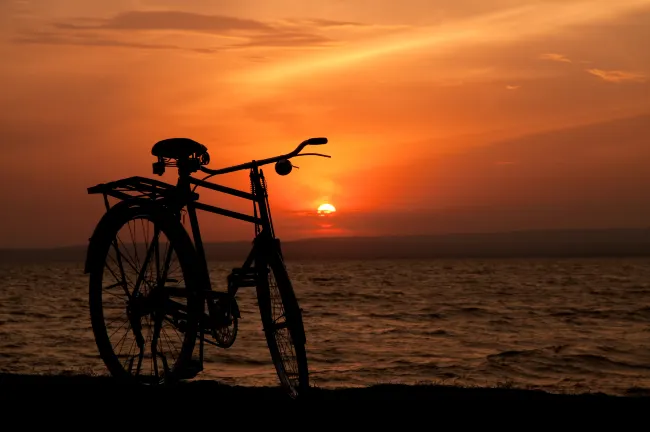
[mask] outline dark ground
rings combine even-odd
[[[497,388],[467,388],[427,385],[377,385],[364,388],[330,389],[314,389],[308,399],[292,400],[276,387],[233,387],[213,381],[195,381],[167,388],[137,388],[120,385],[107,377],[0,374],[0,430],[14,431],[16,424],[29,431],[31,422],[44,423],[49,430],[69,430],[77,423],[84,424],[84,430],[97,431],[114,428],[132,430],[141,428],[171,430],[176,428],[229,429],[263,431],[286,428],[314,431],[394,431],[399,432],[439,430],[497,430],[502,432],[510,428],[518,430],[640,430],[647,430],[647,414],[650,410],[650,396],[615,397],[601,394],[561,395],[538,391]]]
[[[499,388],[478,388],[435,385],[411,385],[385,384],[359,388],[324,389],[314,387],[304,399],[293,400],[286,396],[279,387],[245,387],[224,385],[215,381],[203,380],[182,383],[166,387],[137,387],[121,384],[109,377],[97,377],[82,375],[29,375],[0,373],[0,402],[51,403],[64,396],[67,403],[90,399],[111,403],[127,395],[131,398],[141,397],[149,401],[164,400],[171,398],[189,403],[195,400],[210,402],[271,402],[295,404],[303,403],[342,401],[356,402],[363,401],[439,401],[469,404],[491,402],[509,403],[522,402],[562,404],[604,404],[614,406],[644,406],[650,409],[650,397],[647,393],[622,397],[598,393],[584,394],[557,394],[534,390]]]

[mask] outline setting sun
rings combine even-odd
[[[319,206],[317,212],[318,210],[318,214],[328,214],[336,212],[336,208],[333,205],[326,203]]]

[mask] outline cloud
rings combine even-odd
[[[145,44],[125,42],[114,40],[92,39],[86,39],[74,38],[48,33],[35,33],[27,34],[28,33],[12,38],[12,42],[19,44],[57,45],[74,45],[97,46],[129,47],[134,48],[157,49],[178,49],[179,47],[171,45],[157,44]]]
[[[340,21],[325,19],[292,19],[285,21],[290,24],[301,25],[312,27],[368,27],[368,25],[363,23],[347,21]]]
[[[319,32],[334,27],[373,27],[369,25],[348,21],[340,21],[321,19],[298,19],[270,22],[219,15],[212,15],[175,11],[127,11],[105,19],[78,18],[53,24],[56,33],[49,32],[46,37],[43,33],[23,35],[13,41],[19,43],[85,45],[125,47],[147,49],[178,49],[206,53],[212,53],[218,51],[211,48],[185,48],[173,45],[159,45],[127,41],[123,42],[113,37],[95,37],[95,33],[108,34],[119,34],[149,31],[172,32],[192,32],[220,36],[242,38],[241,42],[221,46],[218,50],[263,47],[313,47],[333,45],[335,41]]]
[[[413,26],[407,30],[375,38],[353,41],[341,49],[318,52],[310,58],[289,58],[282,62],[277,62],[265,68],[258,67],[242,75],[242,79],[260,82],[291,80],[299,76],[311,76],[315,73],[324,73],[349,67],[353,64],[367,64],[372,61],[392,61],[395,56],[442,56],[447,53],[460,51],[469,47],[503,46],[520,44],[525,40],[539,40],[542,36],[557,35],[561,30],[612,21],[617,18],[648,7],[648,0],[583,0],[573,1],[534,2],[454,21],[445,21],[431,26]],[[560,55],[559,59],[570,60]],[[557,62],[558,56],[551,56]]]
[[[333,40],[321,35],[296,32],[282,32],[284,33],[270,34],[262,36],[252,37],[251,36],[247,42],[228,46],[231,48],[264,47],[293,47],[316,46],[323,46],[335,44]]]
[[[518,85],[507,85],[506,88],[508,90],[516,90],[520,88],[520,86]]]
[[[206,54],[212,54],[232,49],[238,49],[260,47],[294,47],[323,46],[335,44],[333,40],[324,36],[288,32],[248,38],[246,42],[228,45],[217,48],[195,47],[187,47],[170,44],[158,44],[123,41],[113,38],[106,38],[89,35],[59,34],[48,32],[35,32],[33,33],[25,33],[12,39],[13,43],[22,44],[53,45],[84,46],[126,48],[158,50],[176,50]]]
[[[75,37],[74,35],[58,34],[47,32],[36,32],[32,33],[25,33],[12,39],[13,43],[22,44],[53,45],[86,46],[91,47],[104,47],[127,48],[154,50],[178,50],[209,54],[216,52],[218,50],[207,48],[201,48],[185,47],[169,44],[157,44],[122,41],[114,39],[98,37],[94,35],[84,35],[84,37]]]
[[[64,23],[59,23],[54,26],[62,29],[91,30],[157,30],[188,31],[217,34],[223,34],[240,31],[250,31],[271,32],[283,30],[287,27],[302,27],[317,28],[340,27],[365,27],[369,25],[356,22],[321,19],[290,19],[274,24],[257,20],[220,15],[210,15],[178,11],[127,11],[105,19],[76,19],[82,24]]]
[[[539,56],[540,59],[554,61],[559,62],[572,63],[572,61],[564,55],[556,53],[544,53]]]
[[[639,73],[616,70],[588,69],[587,68],[587,72],[608,82],[618,83],[625,82],[638,82],[642,83],[647,81],[647,76]]]
[[[54,25],[60,29],[81,30],[155,30],[188,31],[216,34],[227,34],[237,31],[272,31],[274,27],[259,21],[219,15],[206,15],[186,12],[168,11],[129,11],[101,20],[78,20],[87,24],[59,23]]]

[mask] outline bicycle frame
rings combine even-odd
[[[189,173],[180,171],[176,186],[156,180],[135,176],[87,188],[89,194],[102,193],[107,211],[110,207],[108,195],[123,201],[128,200],[151,199],[171,208],[173,212],[179,216],[184,207],[189,217],[191,235],[200,264],[203,268],[205,277],[199,291],[202,302],[207,302],[210,298],[214,299],[227,293],[216,292],[212,290],[207,259],[198,221],[197,210],[202,210],[207,212],[241,220],[255,224],[255,236],[252,248],[241,267],[242,270],[250,269],[259,256],[267,253],[269,249],[280,243],[275,237],[263,170],[255,165],[250,168],[251,192],[243,191],[192,177]],[[196,188],[201,187],[249,200],[253,202],[253,216],[199,202],[199,195],[192,190],[192,185]],[[233,298],[241,286],[255,286],[228,282],[227,296]],[[184,307],[172,301],[173,308],[180,317],[187,312]],[[200,347],[200,358],[203,359],[203,345],[206,341],[201,330]],[[205,320],[200,329],[209,327],[209,315],[205,315],[200,319]],[[87,259],[86,268],[88,271],[88,263],[92,261],[94,251],[90,250]],[[234,301],[234,314],[239,318],[239,308]],[[276,248],[282,257],[280,248]]]
[[[255,225],[255,233],[254,246],[244,263],[243,268],[250,267],[255,258],[256,247],[268,246],[274,241],[278,242],[275,236],[263,171],[254,164],[250,170],[252,192],[243,191],[192,177],[189,173],[179,173],[178,181],[176,186],[156,180],[136,176],[98,185],[88,188],[88,194],[103,193],[106,210],[111,209],[107,197],[111,196],[120,200],[137,199],[150,199],[160,201],[169,206],[177,213],[186,208],[189,218],[192,237],[196,251],[203,267],[207,271],[207,259],[198,221],[197,210],[201,210],[211,213],[245,221]],[[199,202],[199,195],[192,190],[193,184],[196,188],[201,187],[252,201],[254,205],[253,216]],[[141,195],[130,195],[129,192],[136,192]]]
[[[188,200],[185,204],[189,216],[193,239],[199,257],[207,268],[207,259],[201,236],[196,209],[211,213],[245,221],[255,225],[255,233],[254,246],[244,263],[243,268],[249,268],[255,258],[256,248],[270,246],[269,241],[276,240],[273,225],[263,171],[254,165],[250,171],[251,186],[252,192],[247,192],[188,176],[180,176],[178,186],[181,192],[186,194],[191,193],[190,189],[191,185],[205,188],[252,201],[254,208],[253,216],[202,203],[197,200]]]

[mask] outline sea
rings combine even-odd
[[[472,387],[505,387],[542,390],[555,393],[603,393],[617,395],[650,394],[650,258],[563,258],[559,259],[458,259],[335,261],[290,261],[286,263],[304,316],[311,385],[322,388],[359,387],[380,384],[433,384]],[[0,264],[0,372],[26,374],[108,374],[97,350],[90,323],[88,301],[88,278],[83,272],[83,263]],[[236,341],[229,349],[205,346],[205,369],[195,378],[242,386],[276,386],[278,381],[263,334],[253,290],[242,289],[238,295],[242,316]],[[211,276],[218,290],[235,263],[216,261],[210,263]]]

